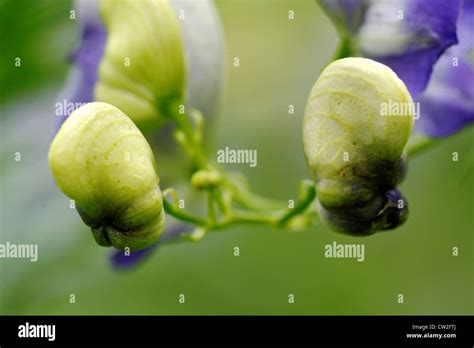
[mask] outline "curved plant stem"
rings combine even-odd
[[[243,207],[252,210],[263,210],[261,211],[278,209],[285,206],[286,203],[263,197],[253,192],[250,188],[245,178],[241,176],[232,175],[232,177],[228,175],[224,175],[223,179],[226,185],[229,189],[231,191],[234,201],[239,204]]]
[[[208,168],[208,163],[200,142],[200,137],[196,135],[190,123],[186,114],[181,114],[176,112],[172,112],[172,118],[176,126],[175,137],[190,158],[193,164],[196,169],[203,169]]]
[[[163,201],[163,207],[166,213],[167,213],[173,216],[178,219],[195,225],[202,226],[207,226],[208,222],[204,219],[185,212],[181,209],[175,207],[164,198]]]
[[[230,174],[210,164],[205,155],[202,144],[202,126],[203,122],[201,114],[193,111],[191,115],[195,124],[191,123],[191,117],[177,112],[178,108],[173,108],[174,112],[170,113],[175,126],[175,138],[189,158],[192,163],[194,173],[200,170],[199,177],[195,182],[199,182],[196,187],[207,192],[207,218],[203,218],[184,211],[177,205],[178,199],[174,189],[168,189],[164,191],[164,196],[172,196],[173,204],[165,198],[163,204],[165,212],[179,220],[187,222],[196,226],[192,234],[186,234],[187,238],[194,241],[200,240],[207,231],[224,229],[237,224],[257,224],[283,228],[296,216],[304,216],[305,212],[314,200],[316,192],[312,181],[302,181],[297,202],[294,207],[289,208],[285,202],[280,202],[260,196],[251,190],[246,180],[242,175]],[[242,209],[233,208],[233,202],[239,205]],[[211,177],[220,179],[213,180],[207,179]]]
[[[312,203],[316,196],[316,191],[313,183],[308,180],[304,180],[301,184],[300,192],[300,196],[294,208],[289,210],[280,218],[278,222],[278,226],[283,226],[295,216],[300,214],[304,212],[308,207]]]

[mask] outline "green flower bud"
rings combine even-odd
[[[191,178],[191,183],[196,189],[201,190],[214,188],[221,184],[222,179],[219,173],[213,170],[203,169],[195,172]]]
[[[379,215],[388,211],[383,209],[387,203],[386,193],[396,185],[403,173],[402,153],[413,128],[413,101],[405,85],[389,67],[369,59],[359,58],[346,58],[335,61],[325,68],[312,88],[306,108],[303,126],[303,141],[306,158],[316,182],[318,206],[322,216],[336,216],[344,220],[344,226],[335,229],[352,234],[370,234],[379,229],[393,228],[395,224],[372,224],[373,220],[384,221]],[[385,112],[389,105],[397,105],[404,110],[408,110],[408,114],[394,115]],[[354,226],[358,225],[363,227],[350,229],[346,227],[352,221]],[[402,206],[400,212],[406,218],[406,207]],[[399,219],[400,223],[406,219]]]
[[[159,238],[164,226],[165,215],[163,209],[162,195],[159,184],[154,157],[149,145],[140,131],[130,119],[116,107],[106,103],[94,102],[85,105],[73,112],[61,127],[51,145],[49,153],[49,162],[54,177],[60,189],[68,196],[76,201],[76,208],[84,222],[91,227],[96,242],[103,246],[112,246],[118,249],[140,250],[150,245]]]
[[[140,129],[145,131],[151,127],[158,127],[165,122],[169,107],[183,103],[185,84],[185,62],[182,37],[178,19],[167,1],[127,1],[99,0],[100,12],[107,31],[107,41],[103,58],[100,64],[98,73],[99,77],[95,90],[96,100],[110,103],[116,106],[131,118]]]

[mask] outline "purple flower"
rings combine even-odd
[[[73,65],[66,84],[59,96],[60,103],[77,105],[94,101],[94,87],[97,81],[97,70],[104,50],[106,39],[106,32],[99,15],[97,1],[92,1],[80,0],[76,2],[76,14],[78,19],[79,43],[75,50],[70,56]],[[56,132],[75,108],[63,107],[57,113]]]
[[[458,30],[459,44],[449,48],[436,64],[427,89],[417,100],[421,105],[421,118],[415,125],[417,131],[435,137],[444,137],[453,134],[474,121],[474,0],[465,0],[458,22]]]
[[[130,269],[137,265],[141,262],[147,259],[153,251],[155,251],[158,247],[164,243],[171,242],[180,238],[182,233],[186,231],[187,228],[189,228],[188,224],[179,222],[173,224],[169,224],[158,241],[152,245],[145,249],[131,252],[127,254],[123,251],[117,250],[113,250],[110,254],[110,262],[112,267],[117,270],[125,270]]]
[[[416,130],[429,136],[439,137],[451,135],[473,121],[474,115],[473,98],[473,62],[469,55],[473,48],[473,0],[448,0],[386,0],[382,1],[368,0],[320,0],[320,4],[339,30],[341,41],[340,56],[362,56],[376,60],[391,67],[404,82],[415,100],[421,104],[421,117],[416,123]]]
[[[147,256],[149,256],[154,249],[159,245],[156,243],[144,249],[132,252],[128,256],[125,251],[113,250],[110,255],[110,260],[112,267],[118,270],[124,270],[129,269],[133,266],[138,264],[141,261],[145,260]]]
[[[446,48],[457,43],[456,30],[456,22],[460,7],[460,0],[387,0],[381,1],[359,0],[320,0],[321,5],[339,29],[340,34],[350,47],[351,55],[358,55],[373,59],[390,66],[405,83],[414,98],[425,89],[431,73],[433,65]]]

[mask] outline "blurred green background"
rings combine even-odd
[[[67,56],[75,44],[74,22],[69,19],[70,1],[7,1],[0,1],[0,22],[2,45],[0,56],[1,202],[1,243],[38,243],[40,259],[35,264],[28,260],[0,259],[0,314],[355,314],[474,314],[473,287],[473,240],[474,192],[472,152],[474,127],[466,130],[412,161],[402,190],[409,201],[411,214],[407,223],[398,229],[365,238],[354,238],[336,234],[321,224],[301,232],[278,231],[256,226],[246,226],[209,234],[199,243],[186,242],[160,247],[142,264],[130,271],[120,272],[111,269],[108,259],[111,250],[99,248],[75,211],[69,208],[69,200],[56,188],[48,167],[47,152],[53,135],[54,105],[68,72]],[[313,0],[216,0],[225,32],[227,77],[224,99],[215,134],[217,147],[258,149],[258,166],[228,165],[229,169],[240,170],[247,175],[254,189],[260,193],[284,200],[295,198],[298,182],[309,175],[304,159],[300,137],[303,109],[310,88],[336,48],[338,39],[335,30]],[[365,261],[360,263],[352,259],[328,259],[324,257],[324,245],[333,243],[365,243]],[[14,57],[22,57],[22,68],[14,67]],[[232,67],[233,57],[240,57],[240,68]],[[186,304],[178,304],[179,293],[186,294]],[[288,104],[295,105],[295,115],[288,115]],[[288,304],[288,293],[295,294],[295,304]],[[459,153],[459,163],[451,160],[453,150]],[[288,10],[295,10],[295,20],[288,20]],[[459,257],[452,256],[452,247],[459,247]],[[233,256],[234,246],[240,247],[240,257]],[[70,293],[76,296],[76,304],[69,304]],[[397,303],[398,294],[404,294],[404,304]],[[21,162],[15,162],[15,152],[21,152]]]

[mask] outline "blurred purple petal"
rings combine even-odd
[[[106,33],[99,14],[96,0],[76,0],[76,20],[78,21],[79,29],[80,43],[70,57],[75,66],[69,75],[67,83],[63,91],[59,97],[59,103],[65,106],[61,108],[57,108],[57,113],[56,131],[75,108],[76,103],[87,103],[93,101],[94,97],[94,86],[97,80],[97,70],[104,50],[106,38]]]
[[[451,135],[474,121],[474,0],[466,0],[463,7],[458,23],[458,34],[460,43],[450,48],[441,58],[435,66],[429,86],[423,95],[416,100],[421,103],[421,117],[416,123],[416,130],[427,135],[435,137],[442,137]]]
[[[327,13],[338,29],[350,33],[356,33],[364,17],[369,1],[365,0],[319,0],[319,2],[322,7]]]
[[[111,253],[110,260],[113,267],[118,270],[130,268],[146,258],[146,256],[150,254],[152,250],[153,250],[159,245],[156,243],[147,248],[142,250],[131,252],[128,256],[125,251],[115,250]]]
[[[181,238],[181,234],[190,227],[187,223],[178,222],[166,228],[161,237],[157,242],[145,249],[137,251],[132,252],[127,256],[124,251],[114,250],[110,256],[110,260],[112,267],[118,270],[124,270],[129,269],[137,265],[144,260],[155,250],[162,244]]]
[[[343,32],[347,36],[352,38],[353,55],[359,55],[376,60],[390,66],[405,83],[413,97],[418,96],[427,86],[434,64],[443,52],[450,46],[457,43],[456,28],[456,23],[460,8],[461,0],[395,0],[373,1],[361,0],[357,8],[357,16],[352,13],[355,3],[348,0],[321,1],[327,13],[335,22],[344,25]]]
[[[71,54],[71,58],[76,65],[81,68],[87,80],[95,82],[97,78],[97,68],[102,57],[106,38],[106,32],[99,13],[97,1],[93,0],[77,0],[76,4],[80,29],[80,43],[76,50]]]

